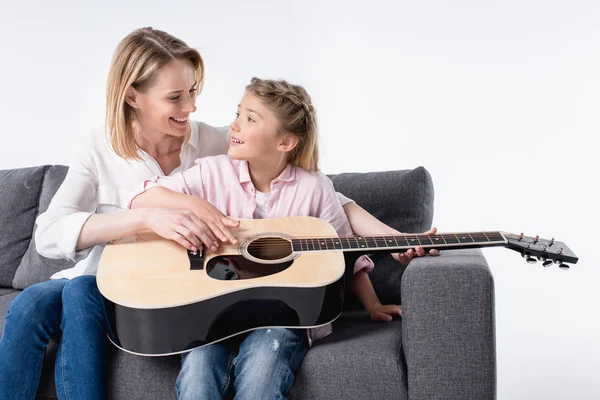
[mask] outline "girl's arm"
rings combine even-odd
[[[394,315],[402,316],[402,310],[400,305],[382,305],[373,287],[367,272],[362,270],[354,274],[352,281],[352,289],[371,316],[371,319],[375,321],[379,320],[388,322],[392,321]]]
[[[343,206],[346,215],[355,234],[364,236],[378,234],[400,234],[402,233],[385,224],[380,221],[354,202],[350,202]],[[393,253],[392,256],[401,263],[406,265],[416,256],[424,256],[428,253],[421,247],[416,247],[414,250],[410,249],[402,253]],[[438,231],[435,227],[424,234],[434,234]],[[429,251],[429,255],[439,255],[438,250],[433,250]]]

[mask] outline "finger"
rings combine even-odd
[[[203,222],[194,214],[189,214],[190,224],[190,228],[195,234],[202,242],[206,246],[215,252],[218,246],[218,242],[216,237],[213,234],[207,225]]]
[[[197,249],[197,245],[195,245],[187,239],[184,235],[180,234],[177,230],[173,229],[171,229],[169,234],[165,236],[163,236],[178,243],[184,247],[189,250],[194,251]]]
[[[439,250],[433,249],[431,249],[428,253],[428,255],[433,256],[439,256],[440,254]]]
[[[376,312],[372,318],[375,321],[380,321],[389,322],[393,320],[392,316],[382,312]]]
[[[238,227],[240,223],[241,222],[230,217],[224,216],[221,219],[222,223],[227,226],[232,227]]]
[[[214,228],[211,224],[211,228],[213,228],[218,229],[220,233],[220,237],[223,242],[227,242],[228,241],[232,244],[236,244],[237,242],[236,238],[233,235],[227,227],[223,221],[224,218],[219,221],[215,223]]]
[[[425,256],[425,250],[423,248],[419,246],[420,247],[415,248],[415,251],[416,255],[420,257]]]
[[[176,232],[186,240],[193,246],[197,248],[201,244],[198,238],[187,226],[183,225],[179,225],[174,227],[174,231]]]
[[[425,232],[425,234],[432,235],[430,234],[435,234],[437,232],[437,228],[436,227],[432,227],[431,229]]]

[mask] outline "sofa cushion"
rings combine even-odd
[[[297,372],[295,381],[290,391],[290,399],[343,399],[347,400],[374,399],[407,399],[407,371],[402,352],[402,322],[399,318],[389,323],[371,321],[367,313],[355,311],[343,314],[333,325],[333,334],[319,341],[310,349]]]
[[[0,289],[0,336],[1,338],[9,306],[12,301],[21,291],[15,291],[11,289]]]
[[[28,247],[33,230],[34,223],[37,213],[41,185],[46,167],[40,167],[6,170],[0,170],[0,287],[11,287],[15,272]]]
[[[33,236],[26,251],[17,269],[12,283],[14,288],[20,289],[24,289],[34,284],[48,280],[56,272],[73,266],[74,262],[63,259],[50,259],[42,256],[37,252],[35,244],[35,239]],[[38,215],[46,211],[54,195],[63,181],[67,173],[68,167],[59,165],[50,167],[45,171],[45,175],[42,186],[39,202],[39,210]],[[36,228],[34,226],[34,233]]]
[[[425,168],[419,167],[411,170],[359,173],[345,173],[330,176],[336,190],[351,198],[359,205],[380,220],[398,231],[406,233],[420,233],[430,229],[433,220],[434,192],[431,176]],[[371,256],[376,268],[369,275],[379,297],[383,304],[401,304],[400,291],[400,283],[405,267],[392,258],[389,254],[381,253]],[[344,306],[346,310],[359,308],[359,302],[351,292]]]

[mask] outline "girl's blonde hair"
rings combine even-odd
[[[317,127],[315,111],[307,91],[301,86],[291,84],[284,80],[264,80],[254,77],[246,88],[246,90],[259,98],[263,104],[269,108],[275,115],[279,123],[279,131],[288,133],[298,137],[299,141],[297,146],[288,154],[288,163],[314,173],[319,172],[318,163]]]
[[[143,91],[153,85],[161,69],[173,60],[187,60],[193,65],[195,72],[195,77],[198,88],[196,95],[200,93],[203,85],[204,71],[204,64],[200,53],[195,49],[191,48],[184,42],[163,31],[157,30],[150,27],[145,27],[132,32],[120,42],[114,53],[107,81],[105,126],[108,139],[116,154],[125,159],[139,160],[138,148],[135,140],[134,109],[125,101],[128,88],[132,87],[139,91]],[[189,133],[185,139],[189,140]]]

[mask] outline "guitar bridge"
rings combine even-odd
[[[198,250],[199,251],[192,252],[194,251],[187,250],[187,254],[190,261],[190,270],[202,270],[204,267],[204,259],[203,248],[202,244]]]

